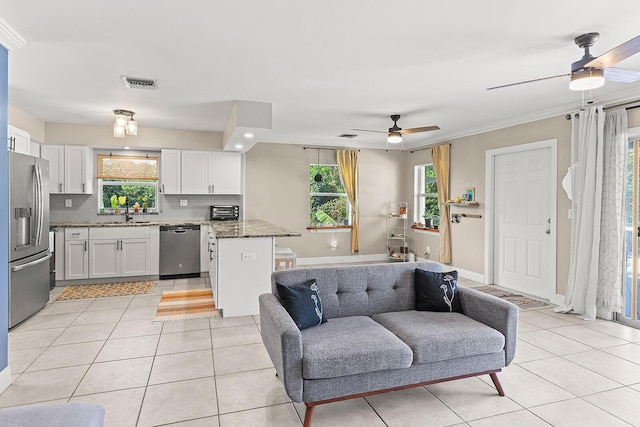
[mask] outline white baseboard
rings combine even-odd
[[[484,274],[471,271],[454,267],[455,266],[449,266],[450,269],[455,270],[458,272],[458,276],[484,284],[486,284],[485,282],[485,278]]]
[[[564,300],[565,296],[563,295],[558,294],[554,294],[549,300],[550,303],[555,305],[560,306],[564,305]]]
[[[387,254],[371,254],[369,255],[350,255],[344,256],[322,257],[296,258],[296,265],[307,265],[330,264],[350,263],[357,262],[366,262],[387,261]]]
[[[1,393],[10,385],[11,381],[11,370],[10,366],[8,366],[1,371],[0,372],[0,393]]]

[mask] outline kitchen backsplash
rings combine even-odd
[[[149,215],[140,213],[134,216],[138,220],[144,220],[148,218],[153,221],[160,220],[204,220],[209,218],[209,205],[240,205],[240,218],[243,217],[242,195],[160,195],[158,214]],[[110,215],[98,215],[98,194],[84,195],[55,194],[50,196],[50,223],[75,222],[85,222],[94,223],[114,221],[114,217]],[[184,207],[180,206],[180,200],[187,200],[188,206]],[[72,207],[65,207],[66,199],[71,199]]]

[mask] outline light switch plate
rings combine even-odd
[[[65,199],[65,207],[68,208],[72,207],[72,199]]]
[[[188,200],[184,199],[181,199],[180,202],[180,206],[183,207],[184,207],[188,206]]]

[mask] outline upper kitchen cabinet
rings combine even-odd
[[[160,168],[161,191],[165,194],[181,194],[181,150],[161,149]]]
[[[217,194],[242,194],[242,155],[239,153],[215,152],[211,158],[211,163],[210,170],[213,175],[212,184],[212,193]]]
[[[30,134],[27,132],[9,125],[8,128],[8,150],[24,154],[30,155]]]
[[[212,194],[212,183],[210,167],[210,155],[213,153],[206,151],[196,151],[182,150],[181,166],[182,172],[182,194]]]
[[[93,194],[93,173],[92,149],[86,146],[68,145],[54,145],[42,144],[41,149],[41,157],[49,160],[50,172],[49,176],[50,190],[50,194]]]
[[[238,153],[211,151],[183,150],[161,150],[161,168],[160,172],[162,187],[162,191],[166,194],[242,194],[242,154]]]

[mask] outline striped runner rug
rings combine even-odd
[[[212,289],[192,289],[188,290],[164,291],[158,306],[154,321],[164,321],[185,320],[218,316],[218,312],[215,305]]]

